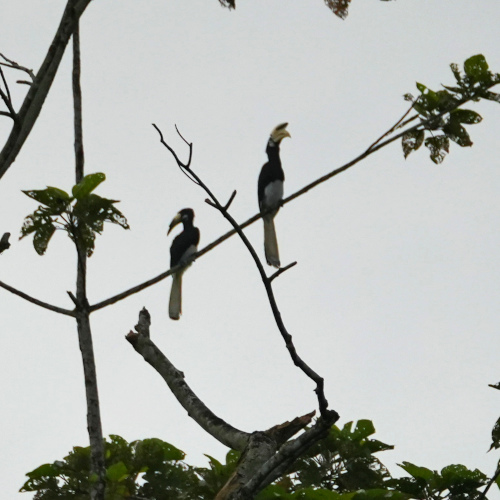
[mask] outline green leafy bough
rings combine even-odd
[[[84,250],[86,255],[90,257],[94,251],[96,234],[101,234],[104,227],[104,222],[110,222],[119,225],[125,229],[130,229],[125,216],[113,205],[119,201],[104,198],[93,193],[94,189],[105,180],[105,173],[93,173],[84,177],[81,182],[72,187],[72,197],[67,192],[55,187],[48,187],[42,190],[34,190],[22,191],[28,196],[41,204],[34,212],[26,217],[21,232],[21,239],[30,234],[34,233],[33,245],[38,255],[43,255],[46,251],[50,240],[57,228],[64,230],[76,245]]]

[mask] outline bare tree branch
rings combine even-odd
[[[270,457],[241,489],[226,499],[229,500],[248,500],[253,498],[261,490],[286,473],[295,460],[304,454],[304,452],[317,442],[327,436],[330,427],[340,418],[336,412],[332,411],[325,419],[321,418],[309,429],[297,438],[284,444],[277,453]]]
[[[250,435],[233,427],[217,416],[199,399],[185,381],[184,374],[175,367],[154,343],[151,339],[145,336],[131,331],[126,338],[138,353],[159,373],[181,405],[185,408],[189,416],[195,420],[203,429],[224,445],[236,450],[242,451],[246,446]]]
[[[335,169],[319,178],[311,182],[294,193],[283,199],[280,206],[284,206],[314,188],[357,164],[370,155],[395,141],[402,138],[404,134],[420,129],[421,130],[426,128],[427,122],[421,122],[388,139],[383,142],[379,142],[389,134],[416,119],[416,115],[403,122],[400,121],[409,113],[407,111],[400,120],[366,149],[365,151],[352,160],[340,167]],[[98,310],[124,299],[149,287],[161,281],[172,274],[173,270],[170,269],[157,276],[107,299],[95,304],[90,308],[91,312]],[[232,229],[215,240],[203,248],[194,255],[190,261],[201,257],[237,233],[236,229]],[[159,132],[161,141],[172,153],[182,171],[186,175],[194,182],[197,182],[188,173],[192,154],[191,145],[179,134],[190,148],[190,157],[187,164],[182,163],[178,158],[174,151],[164,142],[163,136],[159,128],[153,123],[153,127]],[[263,213],[257,213],[239,225],[239,229],[244,229],[262,218]],[[458,102],[457,107],[462,105],[473,98]],[[440,114],[438,117],[448,113],[447,111]]]
[[[277,325],[292,359],[295,365],[299,368],[310,378],[316,383],[316,387],[315,391],[317,396],[321,415],[326,415],[328,412],[328,402],[324,393],[324,379],[320,376],[299,356],[293,343],[292,336],[288,333],[281,316],[274,294],[272,287],[272,280],[268,278],[261,261],[252,245],[235,220],[221,204],[205,183],[201,179],[190,167],[189,169],[190,176],[194,178],[195,182],[210,196],[212,203],[209,203],[216,208],[231,224],[240,237],[250,253],[257,267],[266,290],[273,314]],[[170,146],[166,144],[157,126],[154,127],[159,131],[161,141],[173,155],[177,163],[180,168],[188,168],[180,162],[178,157]],[[183,138],[190,148],[190,160],[192,155],[192,143],[189,143]]]
[[[57,313],[73,317],[77,314],[73,311],[58,307],[42,301],[33,297],[32,297],[25,293],[12,287],[1,281],[0,282],[0,287],[1,287],[18,296],[34,304]]]
[[[276,426],[266,431],[258,431],[250,434],[235,428],[218,417],[203,403],[187,384],[183,373],[174,366],[149,337],[151,320],[149,313],[144,307],[140,312],[138,325],[135,326],[136,332],[130,331],[125,338],[134,348],[163,378],[178,401],[186,410],[191,418],[207,432],[223,444],[233,449],[243,452],[236,471],[216,498],[220,500],[234,497],[230,496],[244,488],[245,495],[233,498],[254,498],[247,493],[255,493],[277,478],[284,474],[300,454],[327,434],[329,428],[338,418],[336,412],[330,411],[326,419],[321,419],[310,429],[293,441],[287,441],[295,434],[311,423],[315,411],[303,416]]]
[[[30,77],[33,83],[35,79],[35,76],[32,70],[20,65],[16,62],[6,57],[4,54],[0,53],[0,57],[4,59],[7,62],[5,63],[0,62],[0,65],[21,71],[26,72]],[[22,82],[30,85],[31,85],[31,82]]]
[[[17,114],[17,120],[0,154],[0,179],[15,160],[37,119],[53,81],[68,42],[75,28],[77,22],[91,0],[68,0],[66,7],[56,34],[44,60],[25,98],[20,110]]]
[[[91,328],[89,305],[87,297],[87,255],[80,236],[81,226],[77,225],[74,240],[77,252],[76,311],[77,329],[84,373],[87,410],[87,427],[90,441],[91,459],[91,474],[95,476],[97,480],[92,481],[90,494],[91,500],[105,500],[106,478],[105,456],[98,389],[96,367]],[[73,35],[73,68],[72,77],[74,124],[75,176],[76,183],[80,182],[84,175],[84,158],[82,120],[82,100],[80,80],[81,70],[79,31],[79,21],[76,17]]]
[[[297,265],[297,262],[295,261],[285,266],[280,268],[272,275],[268,278],[270,282],[271,282],[276,278],[289,269]]]

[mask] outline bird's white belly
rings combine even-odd
[[[279,205],[279,204],[283,198],[283,181],[277,180],[267,185],[264,191],[264,208],[270,208]]]

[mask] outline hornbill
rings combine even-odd
[[[259,208],[262,213],[270,209],[274,209],[263,216],[264,224],[264,246],[267,263],[272,266],[279,268],[280,264],[278,246],[274,223],[274,219],[279,209],[283,196],[284,173],[281,164],[279,149],[281,140],[286,137],[291,137],[289,133],[286,129],[288,123],[282,123],[273,129],[267,144],[266,151],[268,158],[268,162],[264,164],[261,170],[258,181],[258,194]]]
[[[200,237],[199,229],[193,226],[194,212],[191,208],[185,208],[178,212],[170,224],[167,236],[175,226],[182,222],[183,224],[183,231],[174,238],[170,250],[171,259],[170,266],[172,268],[178,265],[183,265],[186,260],[196,252]],[[185,266],[173,274],[173,279],[170,296],[169,305],[169,315],[171,319],[178,320],[182,312],[182,276],[188,266]]]

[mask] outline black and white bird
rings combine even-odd
[[[174,238],[170,250],[171,259],[170,266],[172,268],[179,265],[183,265],[188,258],[197,252],[197,248],[200,237],[199,229],[193,226],[194,212],[191,208],[185,208],[178,212],[170,224],[167,235],[171,232],[174,227],[181,223],[183,224],[183,231]],[[189,265],[188,265],[173,274],[173,279],[170,296],[169,305],[169,315],[171,319],[178,320],[182,312],[182,278],[183,274]]]
[[[272,266],[279,268],[280,262],[277,239],[275,230],[274,219],[279,209],[283,196],[284,172],[282,168],[280,157],[280,142],[286,137],[291,137],[289,133],[286,129],[289,123],[282,123],[273,129],[267,144],[266,151],[268,158],[268,162],[264,164],[261,170],[258,181],[258,198],[260,211],[264,212],[271,209],[273,210],[263,216],[264,226],[264,246],[267,263]]]

